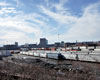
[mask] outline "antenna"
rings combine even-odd
[[[58,41],[59,43],[59,38],[60,34],[58,32]]]

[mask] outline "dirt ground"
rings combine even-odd
[[[61,61],[63,60],[58,61],[56,60],[51,60],[58,63],[55,64],[51,63],[49,63],[45,62],[39,59],[19,59],[21,60],[17,59],[13,59],[12,57],[11,61],[2,61],[1,59],[0,64],[0,80],[100,80],[100,64],[94,63],[90,63],[75,61],[65,60]]]

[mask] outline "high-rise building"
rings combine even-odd
[[[40,41],[39,46],[42,47],[46,47],[48,44],[48,40],[45,38],[40,38]]]
[[[18,46],[18,42],[15,42],[15,46],[19,47]]]

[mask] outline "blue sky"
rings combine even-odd
[[[100,34],[99,36],[100,28],[100,0],[0,0],[0,44],[14,43],[16,41],[20,43],[20,44],[29,43],[39,43],[39,39],[43,37],[47,38],[49,41],[49,43],[53,43],[57,41],[58,41],[58,33],[59,35],[59,41],[72,42],[77,40],[78,41],[96,41],[100,40]]]

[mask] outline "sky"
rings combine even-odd
[[[10,44],[15,42],[19,42],[19,44],[30,43],[39,43],[39,39],[42,38],[47,38],[48,42],[50,43],[59,42],[57,41],[71,42],[75,42],[76,40],[80,42],[83,41],[100,41],[100,18],[100,0],[0,0],[0,45],[6,44]]]

